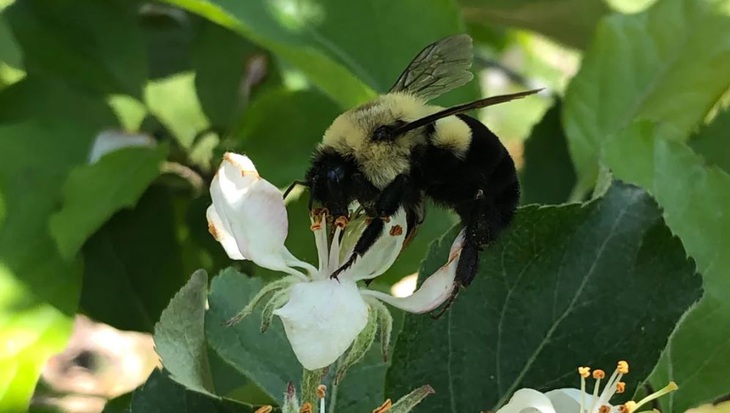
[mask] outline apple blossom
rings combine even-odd
[[[333,221],[324,210],[314,210],[310,217],[319,259],[318,267],[297,259],[284,245],[288,228],[288,219],[281,191],[261,177],[248,157],[227,152],[210,188],[212,203],[207,212],[210,233],[219,241],[231,259],[250,260],[262,267],[288,274],[263,288],[241,312],[228,323],[234,323],[252,312],[254,307],[269,297],[264,307],[262,327],[266,328],[275,314],[281,319],[288,339],[297,358],[306,369],[315,370],[329,366],[349,350],[342,363],[344,368],[357,361],[371,345],[379,324],[384,347],[387,351],[392,318],[381,301],[410,312],[421,313],[433,310],[449,299],[455,287],[455,271],[463,241],[463,233],[454,240],[447,263],[426,279],[418,290],[404,299],[357,285],[359,281],[370,280],[384,273],[394,262],[402,249],[407,230],[405,212],[401,209],[387,219],[382,235],[368,252],[334,280],[329,275],[348,259],[368,219],[357,205],[351,206],[349,222],[342,217]],[[338,371],[338,378],[345,371]]]

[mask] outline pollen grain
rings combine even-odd
[[[619,373],[622,374],[628,374],[629,372],[629,366],[628,362],[621,360],[623,361],[619,361],[617,367]]]
[[[317,386],[316,390],[316,394],[319,399],[321,399],[325,398],[327,389],[326,385],[322,384],[321,384]]]

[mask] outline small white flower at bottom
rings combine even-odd
[[[637,402],[631,401],[615,406],[608,403],[614,395],[625,392],[625,383],[621,381],[622,377],[629,372],[629,364],[625,361],[619,361],[617,367],[607,381],[602,391],[599,393],[601,381],[606,377],[604,370],[597,369],[592,371],[589,367],[579,367],[578,372],[581,378],[581,389],[568,388],[558,389],[543,393],[533,389],[525,388],[516,391],[508,403],[499,409],[496,413],[519,413],[528,409],[542,413],[634,413],[642,406],[668,393],[677,390],[677,385],[673,382]],[[592,376],[595,381],[592,393],[586,393],[586,379]]]

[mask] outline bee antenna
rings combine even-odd
[[[283,198],[286,199],[286,198],[291,191],[298,185],[308,187],[310,186],[309,182],[302,180],[294,180],[290,185],[284,192],[283,194]]]
[[[507,102],[535,94],[543,90],[543,88],[510,94],[494,96],[467,103],[451,107],[425,117],[406,124],[397,128],[392,131],[393,136],[401,135],[415,129],[432,123],[442,118],[461,113],[466,111],[485,107]]]

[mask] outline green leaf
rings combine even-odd
[[[678,239],[674,238],[660,219],[656,204],[644,190],[616,183],[604,196],[590,203],[547,207],[527,206],[520,209],[513,225],[498,242],[483,252],[476,281],[460,295],[439,321],[422,315],[408,315],[396,346],[393,364],[388,372],[386,389],[389,394],[404,394],[417,385],[429,384],[437,391],[423,403],[431,411],[494,411],[506,402],[517,389],[527,387],[542,390],[580,386],[575,366],[586,365],[611,371],[619,359],[631,362],[631,374],[626,376],[628,389],[632,389],[649,374],[676,323],[688,307],[699,298],[701,279],[697,276]],[[445,262],[455,230],[432,247],[421,273],[428,275]]]
[[[133,207],[145,190],[159,174],[161,164],[167,155],[168,150],[166,145],[160,145],[155,148],[124,148],[105,155],[96,163],[77,167],[72,171],[63,186],[64,200],[64,207],[52,216],[50,222],[50,230],[63,256],[69,259],[75,255],[86,240],[115,212],[126,207]]]
[[[0,63],[4,63],[18,69],[22,68],[22,52],[18,46],[14,36],[7,22],[7,18],[5,13],[0,12]]]
[[[204,325],[208,278],[205,270],[197,270],[191,277],[187,284],[173,297],[168,306],[162,313],[159,321],[155,326],[154,340],[156,351],[160,356],[165,367],[176,381],[182,384],[187,388],[209,395],[214,393],[212,375],[208,358],[206,340],[204,334]]]
[[[84,278],[80,306],[86,314],[96,320],[113,326],[119,329],[152,332],[155,323],[171,298],[187,280],[187,266],[183,265],[183,246],[178,238],[178,231],[182,231],[175,217],[173,199],[167,188],[155,184],[145,192],[134,209],[119,211],[85,243],[83,250],[84,260]],[[194,256],[197,251],[191,251],[186,257]]]
[[[578,175],[576,198],[583,195],[595,184],[598,174],[601,143],[608,137],[623,129],[639,118],[660,122],[662,136],[668,139],[683,140],[699,124],[730,83],[730,17],[727,13],[729,1],[666,0],[657,2],[645,12],[631,15],[614,15],[600,23],[595,40],[584,57],[581,69],[569,85],[565,99],[564,123],[571,153]]]
[[[253,413],[256,409],[252,406],[229,400],[209,396],[188,390],[170,378],[166,373],[155,370],[144,384],[134,392],[130,409],[130,413],[145,413],[149,412],[164,413]]]
[[[696,261],[699,271],[703,275],[705,294],[700,302],[678,326],[652,378],[653,385],[664,385],[669,379],[679,383],[680,390],[668,396],[668,401],[661,402],[668,412],[681,412],[727,393],[727,379],[723,372],[730,367],[730,350],[727,345],[727,339],[730,335],[730,304],[727,299],[727,293],[730,289],[730,242],[730,218],[726,213],[730,208],[730,175],[715,167],[705,167],[703,160],[682,143],[661,139],[661,128],[648,123],[639,123],[605,144],[606,161],[617,177],[644,186],[655,197],[664,210],[664,216],[670,229],[680,237],[688,252]]]
[[[730,108],[722,111],[714,118],[710,124],[703,127],[695,134],[694,134],[689,142],[690,147],[710,164],[718,167],[730,173]]]
[[[587,47],[599,19],[609,13],[610,9],[604,1],[599,0],[457,0],[463,8],[464,15],[467,22],[479,25],[495,24],[515,27],[534,31],[548,36],[569,46],[583,49]]]
[[[24,53],[24,63],[27,71],[59,79],[77,88],[98,93],[122,93],[140,97],[143,84],[147,76],[144,43],[135,17],[137,2],[107,1],[102,3],[91,0],[62,0],[50,2],[41,0],[17,1],[5,11],[18,42]]]
[[[337,106],[329,99],[316,91],[291,91],[283,89],[276,89],[258,96],[247,109],[241,121],[241,129],[235,134],[241,137],[235,148],[245,153],[253,159],[259,171],[267,180],[280,187],[287,187],[294,179],[302,179],[311,161],[311,155],[322,138],[323,131],[328,127],[339,113]]]
[[[525,164],[521,174],[522,203],[558,204],[567,201],[576,180],[575,171],[572,164],[567,146],[567,141],[562,128],[560,117],[562,107],[561,103],[556,103],[544,116],[542,120],[534,127],[529,138],[525,144],[524,154]]]
[[[249,59],[256,54],[267,60],[266,77],[273,77],[273,64],[265,53],[246,39],[234,32],[208,21],[204,20],[198,24],[195,37],[192,42],[191,57],[196,74],[195,79],[196,92],[206,115],[214,127],[228,130],[241,115],[248,102],[245,85]]]
[[[81,124],[65,121],[35,120],[11,124],[0,124],[0,190],[5,206],[5,217],[0,228],[0,310],[0,342],[10,344],[0,349],[0,404],[11,410],[24,410],[44,362],[52,355],[61,351],[70,332],[79,294],[81,279],[80,263],[65,261],[58,253],[47,228],[48,218],[60,200],[62,182],[71,167],[85,157],[94,132]]]
[[[263,286],[263,282],[259,279],[249,277],[229,268],[213,278],[209,298],[209,309],[206,313],[205,322],[206,335],[211,349],[223,359],[252,380],[271,398],[281,403],[288,382],[299,382],[302,369],[287,340],[281,322],[276,319],[265,333],[260,332],[261,314],[260,309],[234,326],[226,327],[222,323],[238,313]]]
[[[268,2],[260,1],[234,2],[191,0],[168,0],[238,32],[260,45],[272,51],[302,71],[309,80],[342,106],[348,108],[372,98],[375,92],[384,92],[389,89],[410,60],[426,45],[448,35],[464,31],[460,11],[451,0],[410,0],[395,2],[380,0],[366,2],[344,3],[334,0],[319,0],[301,3]],[[417,15],[419,24],[402,24]],[[353,36],[352,33],[367,33],[367,36]],[[475,89],[464,88],[472,93]]]
[[[145,101],[150,113],[154,115],[174,136],[181,146],[187,149],[191,148],[198,134],[209,128],[209,123],[200,105],[195,91],[194,74],[190,72],[176,74],[170,77],[149,82],[145,89]]]
[[[73,317],[37,298],[33,291],[23,284],[11,270],[0,266],[0,342],[5,343],[0,350],[0,410],[7,412],[27,411],[29,400],[36,386],[36,382],[47,360],[52,356],[62,351],[73,326]],[[72,285],[62,288],[66,293],[78,295],[78,268],[73,268],[73,274],[66,274],[65,280]]]

